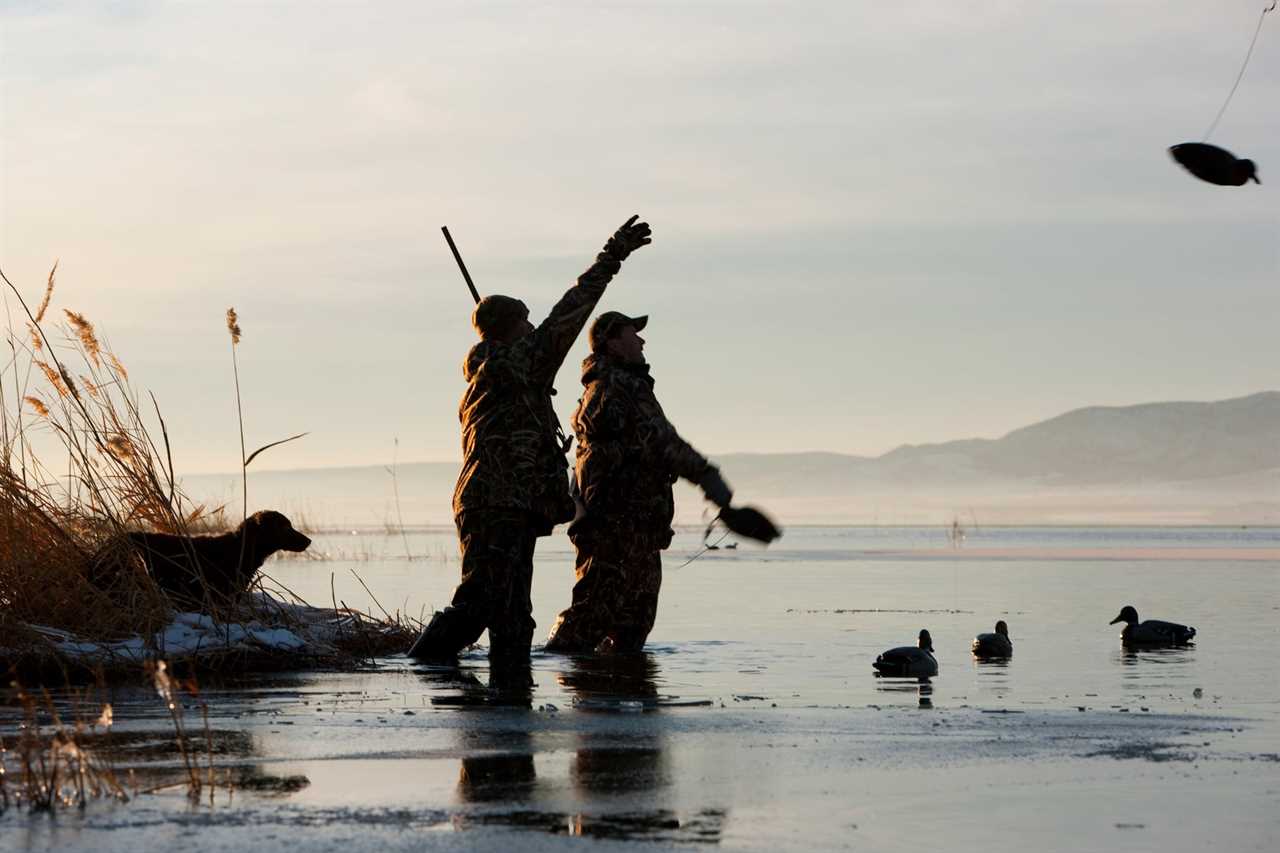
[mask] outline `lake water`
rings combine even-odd
[[[941,528],[813,528],[793,528],[773,547],[701,552],[701,530],[683,530],[667,553],[661,612],[645,656],[627,662],[533,654],[536,687],[526,696],[490,690],[483,648],[466,654],[459,670],[423,667],[393,656],[367,672],[276,674],[205,688],[218,766],[242,782],[235,795],[193,807],[175,788],[52,818],[9,812],[0,817],[0,848],[28,850],[182,846],[287,849],[304,840],[312,849],[557,849],[581,846],[583,835],[602,848],[715,843],[727,849],[1128,849],[1276,849],[1280,828],[1280,530],[1260,528],[981,528],[954,544]],[[425,614],[447,602],[459,572],[453,531],[441,528],[404,535],[331,533],[316,535],[311,557],[270,562],[269,574],[309,601]],[[114,687],[118,765],[150,780],[181,775],[167,716],[152,690]],[[540,643],[572,586],[572,551],[563,536],[540,541],[533,592]],[[1126,603],[1146,618],[1164,618],[1198,627],[1197,643],[1185,649],[1125,652],[1110,621]],[[869,664],[887,647],[912,644],[921,627],[931,631],[941,672],[929,682],[876,678]],[[1016,654],[1001,665],[973,661],[968,642],[999,619],[1007,621]],[[1,730],[11,739],[15,715],[9,707]]]

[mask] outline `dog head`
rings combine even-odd
[[[311,539],[293,528],[289,519],[282,513],[270,510],[257,512],[247,518],[241,528],[245,536],[253,541],[256,547],[266,553],[282,550],[294,552],[304,551],[311,543]]]

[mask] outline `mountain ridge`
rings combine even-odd
[[[889,517],[909,522],[935,517],[947,507],[982,506],[987,518],[1024,522],[1083,520],[1093,524],[1108,518],[1195,523],[1280,523],[1280,390],[1215,401],[1179,401],[1083,407],[1013,430],[996,439],[973,438],[898,447],[876,457],[821,451],[713,454],[741,500],[760,503],[796,521],[864,521]],[[391,518],[392,480],[389,466],[371,465],[250,472],[250,492],[278,506],[304,504],[315,515]],[[460,464],[456,462],[400,463],[395,469],[401,511],[439,523],[451,520],[451,494]],[[230,500],[239,474],[184,477],[188,493],[197,498]],[[683,521],[702,511],[701,497],[691,486],[676,488]]]

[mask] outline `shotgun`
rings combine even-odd
[[[446,225],[441,227],[444,236],[474,300],[478,304],[481,300],[480,296],[454,242]]]

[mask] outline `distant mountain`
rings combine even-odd
[[[882,485],[896,484],[907,488],[1002,480],[1035,480],[1045,483],[1075,485],[1169,482],[1226,477],[1280,467],[1280,392],[1271,391],[1217,402],[1167,402],[1118,407],[1091,407],[1074,410],[1051,419],[1016,430],[997,440],[967,439],[938,444],[904,445],[874,459],[833,454],[799,454],[765,459],[749,455],[757,468],[785,469],[788,460],[823,479],[831,479],[833,466],[842,475],[860,476]]]
[[[1280,392],[1271,391],[1215,402],[1162,402],[1120,407],[1086,407],[1013,431],[998,439],[964,439],[937,444],[905,445],[875,458],[830,453],[732,454],[715,457],[741,498],[767,506],[792,521],[931,523],[962,508],[994,522],[1099,522],[1280,523]],[[249,479],[256,506],[276,505],[315,519],[360,525],[394,524],[399,514],[407,524],[448,523],[457,463],[401,464],[395,475],[400,497],[398,515],[389,471],[379,466],[254,473]],[[188,492],[210,500],[234,502],[234,475],[188,477]],[[695,489],[679,488],[680,518],[696,522],[703,506]]]

